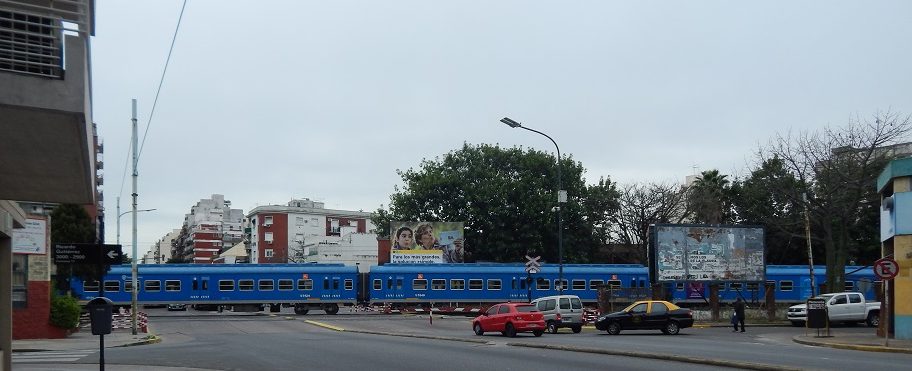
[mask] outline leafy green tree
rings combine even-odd
[[[687,200],[689,210],[693,211],[693,221],[697,223],[716,224],[726,224],[734,222],[731,197],[731,184],[726,175],[720,174],[718,170],[714,169],[713,170],[703,171],[691,187]]]
[[[61,204],[54,208],[50,215],[51,231],[51,245],[71,243],[96,243],[96,232],[94,222],[83,206],[72,204]],[[69,285],[65,278],[72,276],[87,278],[95,274],[96,270],[95,265],[60,265],[56,276],[57,286],[63,290],[69,290]]]
[[[732,186],[732,200],[738,224],[759,225],[765,227],[766,261],[770,264],[807,264],[807,245],[803,209],[802,196],[809,188],[793,176],[786,168],[782,159],[774,157],[765,161],[744,180],[734,182]],[[816,243],[816,256],[822,256],[822,244]]]
[[[388,209],[379,208],[372,219],[380,235],[389,236],[390,221],[461,221],[465,223],[465,245],[467,261],[487,261],[510,262],[520,261],[524,255],[540,255],[548,262],[558,262],[557,223],[557,169],[554,157],[547,153],[530,149],[504,148],[484,144],[476,146],[465,144],[460,148],[433,160],[423,160],[419,168],[397,172],[404,182],[402,188],[396,187]],[[562,205],[564,262],[590,262],[596,250],[605,244],[610,216],[617,207],[617,192],[615,184],[604,178],[594,185],[588,186],[582,176],[584,170],[581,164],[567,157],[561,159],[562,183],[568,194],[568,202]]]

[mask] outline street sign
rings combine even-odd
[[[537,261],[542,257],[538,256],[534,258],[526,255],[527,262],[525,264],[525,271],[530,274],[537,274],[540,270],[540,263]]]
[[[874,272],[876,276],[882,280],[888,280],[892,279],[897,275],[899,271],[899,267],[897,262],[890,258],[883,258],[876,261],[874,265]]]
[[[54,245],[54,264],[96,264],[114,265],[122,263],[122,254],[121,245],[77,243],[71,244],[58,244]]]

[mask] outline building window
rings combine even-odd
[[[273,232],[266,232],[264,235],[264,241],[267,243],[273,243],[274,238],[273,237]]]
[[[273,216],[265,216],[263,225],[266,227],[271,226],[273,223]]]
[[[12,271],[12,299],[14,308],[25,308],[28,304],[28,293],[27,289],[28,285],[28,256],[20,254],[13,254]],[[97,290],[97,282],[96,284],[96,292]]]
[[[11,71],[26,74],[59,78],[63,76],[63,61],[60,28],[72,30],[66,23],[62,23],[52,18],[8,11],[0,11],[0,56],[0,70]]]
[[[274,256],[274,250],[272,249],[265,249],[264,254],[264,255],[266,258],[270,258]]]
[[[302,224],[303,226],[305,222],[304,217],[296,217],[296,225],[301,226]]]

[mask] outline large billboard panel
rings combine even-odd
[[[411,222],[393,221],[391,225],[392,240],[390,263],[464,263],[464,222]]]
[[[654,275],[656,281],[733,281],[737,282],[750,281],[760,282],[765,281],[765,252],[764,231],[762,227],[658,224],[653,226],[650,250],[650,273]]]

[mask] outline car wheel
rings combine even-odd
[[[556,334],[558,332],[558,328],[556,324],[557,323],[551,322],[549,321],[547,324],[547,331],[552,334]]]
[[[533,333],[534,336],[538,337],[542,336],[542,335],[544,331],[542,330],[534,330]]]
[[[582,326],[580,325],[576,325],[578,326],[573,326],[572,329],[573,333],[580,333],[582,329]]]
[[[665,326],[663,333],[670,335],[675,335],[679,333],[680,329],[678,323],[674,321],[669,321]]]
[[[870,313],[867,318],[866,322],[869,327],[878,327],[879,325],[879,313]]]
[[[511,338],[516,337],[516,331],[514,327],[511,323],[507,323],[505,328],[504,335]]]
[[[617,322],[612,322],[610,323],[609,323],[606,329],[607,333],[611,335],[616,335],[620,333],[621,331],[621,327],[619,323]]]
[[[476,323],[473,327],[474,333],[479,336],[480,336],[484,334],[484,331],[481,326],[480,323]]]

